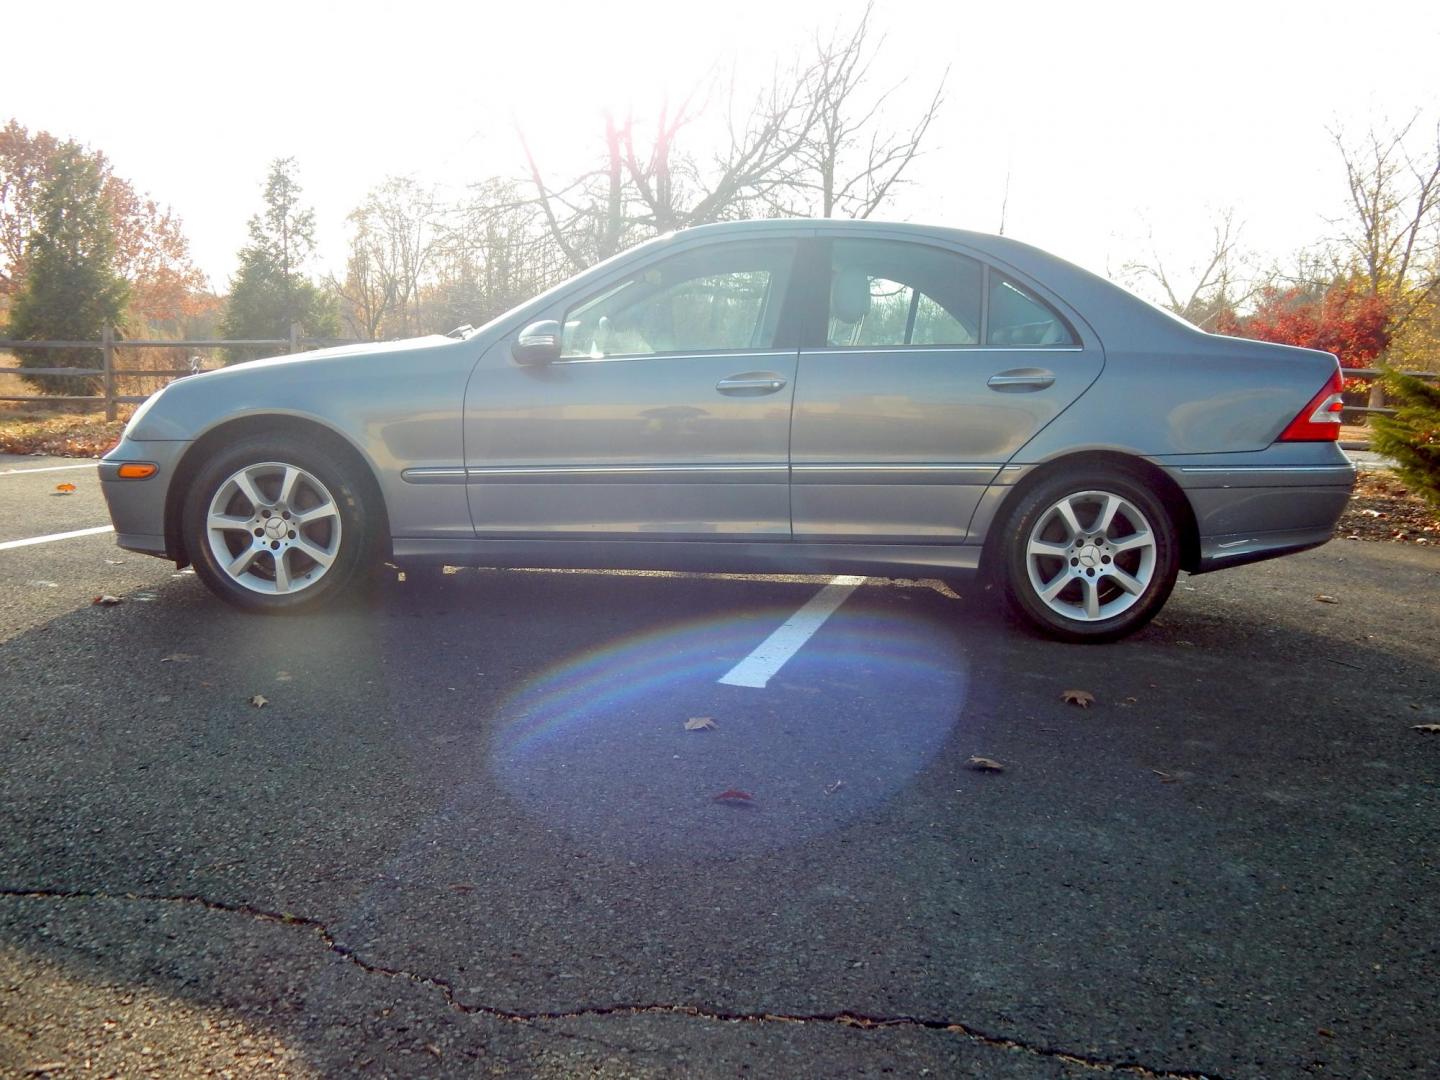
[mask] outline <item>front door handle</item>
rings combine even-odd
[[[1056,376],[1051,371],[1035,368],[1013,369],[993,375],[987,381],[987,386],[999,392],[1027,392],[1045,389],[1053,385]]]
[[[732,396],[759,396],[777,392],[787,386],[787,379],[775,372],[758,371],[741,373],[721,379],[715,387],[718,392]]]

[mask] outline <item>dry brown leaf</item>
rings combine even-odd
[[[687,719],[684,723],[684,730],[689,731],[694,731],[715,730],[717,725],[712,717],[694,717]]]
[[[55,490],[57,494],[67,495],[74,492],[76,490],[76,486],[72,483],[61,483],[56,486]]]
[[[1132,706],[1138,703],[1138,698],[1131,696],[1126,696],[1119,704],[1123,707],[1127,707]]]
[[[113,606],[121,603],[121,598],[107,594],[95,596],[92,600],[92,605],[97,606]]]
[[[1316,594],[1314,598],[1317,602],[1332,604],[1337,604],[1339,603],[1338,599],[1327,594]]]
[[[995,760],[979,756],[971,756],[967,761],[968,766],[978,771],[995,772],[1004,772],[1004,766]]]
[[[753,804],[754,800],[753,795],[740,789],[731,788],[712,796],[712,801],[724,804],[737,805]]]
[[[1423,733],[1440,734],[1440,723],[1426,723],[1428,724],[1413,725],[1412,730]]]
[[[196,658],[193,654],[183,653],[175,653],[161,658],[160,663],[173,662],[177,663],[188,662]]]
[[[1062,701],[1087,709],[1095,700],[1094,696],[1090,691],[1070,689],[1062,692]]]
[[[1172,774],[1156,769],[1150,770],[1159,778],[1162,783],[1174,783],[1178,782],[1178,778]]]
[[[257,708],[263,708],[270,702],[263,695],[255,694],[249,700],[249,704]]]

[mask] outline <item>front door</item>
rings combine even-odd
[[[478,536],[649,539],[790,539],[787,447],[799,341],[787,313],[796,245],[791,239],[701,244],[626,271],[595,291],[563,302],[554,314],[564,324],[561,360],[540,366],[518,366],[510,357],[508,339],[488,351],[469,382],[465,411],[466,474],[472,520]]]
[[[977,502],[998,471],[1031,437],[1083,392],[1099,373],[1104,359],[1098,342],[1085,342],[1060,313],[1021,283],[957,252],[910,241],[836,239],[829,243],[828,303],[800,355],[792,434],[792,507],[795,540],[964,543]]]

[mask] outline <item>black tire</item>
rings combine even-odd
[[[185,496],[182,517],[182,532],[187,552],[200,578],[213,593],[240,610],[261,613],[298,612],[328,604],[355,584],[358,572],[377,561],[378,511],[358,470],[324,443],[278,433],[254,436],[222,450],[201,466]],[[240,520],[252,507],[254,528],[211,530],[207,523],[215,500],[223,500],[226,519]],[[249,567],[237,573],[226,568],[217,546],[233,561],[254,548]],[[243,471],[261,501],[255,505],[233,481]],[[298,473],[291,490],[295,519],[280,487],[289,477],[288,468]],[[284,590],[277,579],[277,555],[284,568]],[[317,514],[316,520],[298,523],[306,514]],[[275,535],[260,536],[266,527]]]
[[[1137,631],[1153,618],[1169,597],[1178,573],[1180,556],[1177,529],[1166,506],[1140,478],[1121,471],[1089,470],[1058,474],[1025,491],[1008,513],[992,551],[991,565],[1012,613],[1046,636],[1070,642],[1095,643],[1114,641]],[[1109,529],[1102,534],[1099,527],[1108,496],[1118,500]],[[1080,528],[1077,533],[1059,507],[1063,501]],[[1042,587],[1060,589],[1050,600],[1045,599]],[[1030,549],[1032,538],[1046,552],[1032,555]],[[1065,552],[1047,553],[1050,545]]]

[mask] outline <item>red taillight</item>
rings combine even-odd
[[[1343,383],[1338,366],[1324,387],[1300,412],[1279,436],[1279,441],[1334,441],[1340,439],[1341,415],[1344,405],[1342,393]]]

